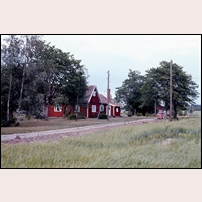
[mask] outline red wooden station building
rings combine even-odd
[[[84,104],[85,105],[78,106],[78,112],[83,114],[86,118],[97,117],[100,112],[107,114],[107,98],[103,95],[98,92],[97,86],[93,85],[89,85],[85,95]],[[71,106],[61,105],[63,106],[52,106],[52,104],[49,108],[49,117],[63,117],[64,115],[63,110],[64,112],[64,107],[68,107],[70,113],[73,113],[73,107]],[[121,115],[121,107],[120,105],[115,103],[111,100],[109,102],[109,117],[120,117]]]

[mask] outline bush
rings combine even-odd
[[[132,116],[132,112],[129,111],[127,115],[129,116],[127,117],[131,117]]]
[[[69,120],[75,120],[76,118],[76,114],[70,114],[68,117]]]
[[[98,113],[94,112],[96,113],[94,113],[90,116],[88,117],[91,118],[97,118],[98,117]]]
[[[39,115],[41,114],[34,116],[35,119],[44,119],[44,115]]]
[[[107,119],[107,115],[104,113],[100,113],[100,114],[98,118],[99,119]]]
[[[78,115],[77,119],[86,119],[86,118],[82,112],[79,112]]]
[[[17,118],[13,117],[11,118],[10,119],[10,123],[15,123],[17,120]]]
[[[187,111],[184,110],[184,114],[181,109],[180,111],[178,111],[179,116],[186,116],[187,115]]]
[[[135,115],[139,116],[142,116],[142,113],[138,113]]]
[[[147,116],[150,117],[156,117],[156,114],[154,112],[153,114],[145,113],[146,118]]]
[[[154,113],[152,114],[147,114],[147,116],[152,117],[156,117],[156,114]]]
[[[10,121],[8,124],[7,122],[4,118],[2,121],[1,119],[1,127],[9,127],[10,125]]]
[[[75,120],[76,118],[76,114],[70,114],[67,118],[70,120]],[[78,113],[77,119],[85,119],[85,115],[84,117],[83,113]]]
[[[31,115],[29,114],[25,116],[29,121],[31,119]]]

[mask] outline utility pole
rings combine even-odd
[[[109,71],[106,73],[108,74],[107,83],[107,119],[109,122],[109,101],[110,97],[109,90]]]
[[[172,122],[172,61],[171,59],[170,66],[170,122]]]
[[[155,99],[154,106],[154,110],[155,112],[154,113],[156,114],[156,101]]]

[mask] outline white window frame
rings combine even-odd
[[[96,112],[96,105],[92,105],[92,112]]]
[[[111,116],[111,106],[109,106],[109,116]]]
[[[58,105],[54,106],[54,112],[62,112],[62,106]]]
[[[80,112],[80,106],[78,104],[78,111],[76,112]],[[77,104],[75,107],[75,112],[77,108]]]
[[[96,91],[93,92],[93,97],[97,96],[96,95]]]

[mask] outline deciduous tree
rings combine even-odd
[[[142,99],[143,101],[142,106],[147,106],[150,102],[156,101],[160,103],[164,103],[166,109],[169,109],[170,105],[169,106],[170,92],[170,63],[165,61],[161,61],[163,62],[160,62],[160,66],[156,68],[151,68],[150,70],[146,71],[146,79],[145,84],[141,87]],[[198,92],[197,91],[198,85],[192,80],[192,76],[183,71],[183,67],[178,65],[175,62],[172,66],[172,76],[173,96],[172,104],[173,102],[174,118],[178,117],[177,116],[177,110],[180,109],[186,109],[186,108],[189,104],[193,104],[195,100],[198,96]]]

